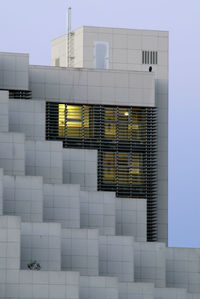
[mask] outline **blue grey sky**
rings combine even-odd
[[[56,37],[64,34],[66,29],[66,13],[68,5],[72,7],[72,29],[85,25],[102,26],[142,29],[168,30],[170,32],[169,79],[169,207],[169,245],[173,246],[194,247],[200,247],[200,141],[200,53],[200,20],[199,16],[200,8],[200,0],[140,0],[136,1],[132,0],[68,0],[0,0],[0,52],[15,52],[30,53],[30,64],[50,65],[50,41]]]

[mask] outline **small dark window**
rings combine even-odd
[[[60,58],[56,58],[55,61],[55,66],[59,67],[60,65]]]

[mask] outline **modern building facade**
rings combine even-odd
[[[200,270],[199,265],[200,249],[167,248],[167,136],[168,78],[168,32],[154,31],[84,27],[72,32],[68,59],[66,37],[61,37],[52,43],[52,66],[30,66],[28,54],[0,53],[0,298],[25,299],[89,299],[93,298],[126,299],[130,298],[145,299],[200,299]],[[41,267],[40,271],[27,270],[34,260]]]
[[[52,58],[51,62],[53,66],[58,65],[64,67],[69,66],[77,68],[98,69],[107,69],[107,74],[113,70],[121,71],[120,75],[107,81],[105,75],[100,72],[91,78],[88,75],[88,85],[92,81],[94,85],[104,87],[92,98],[87,98],[90,104],[96,105],[98,103],[105,106],[96,106],[89,108],[96,110],[89,115],[94,115],[98,124],[89,125],[99,138],[98,144],[96,144],[96,136],[91,136],[89,142],[68,144],[72,137],[68,132],[63,132],[66,138],[65,146],[88,148],[98,148],[99,156],[98,170],[99,174],[98,185],[99,190],[111,190],[116,192],[117,196],[141,198],[147,198],[147,218],[148,240],[153,241],[157,240],[167,242],[168,238],[168,108],[168,32],[126,29],[87,27],[82,27],[72,32],[69,51],[67,35],[52,41]],[[143,77],[142,72],[147,75],[150,67],[152,70],[153,82]],[[78,138],[89,139],[81,131]],[[135,71],[139,72],[136,81],[132,76]],[[143,87],[143,95],[139,94],[139,89]],[[151,91],[153,87],[154,91],[153,102]],[[93,122],[93,116],[90,121]]]

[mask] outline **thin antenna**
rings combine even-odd
[[[70,67],[71,63],[70,64],[71,60],[71,7],[69,7],[68,10],[68,26],[67,30],[68,36],[68,49],[67,62],[67,66]]]

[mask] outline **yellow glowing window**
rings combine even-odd
[[[126,108],[119,108],[118,115],[119,121],[128,121],[129,115],[129,110]]]
[[[81,120],[81,106],[67,105],[67,118],[70,119]]]
[[[118,125],[119,131],[118,129],[119,139],[130,139],[131,137],[131,128],[129,124],[129,113],[130,115],[129,109],[125,108],[119,108],[118,111]]]
[[[105,137],[115,138],[116,136],[116,124],[110,123],[109,124],[105,124]]]
[[[115,122],[116,120],[115,112],[115,108],[107,107],[105,109],[105,121],[110,121]]]
[[[115,158],[115,153],[111,152],[106,152],[103,157],[104,163],[104,170],[103,179],[104,183],[114,183],[116,179],[116,175]]]
[[[131,137],[131,128],[129,124],[127,123],[129,122],[119,122],[118,127],[118,133],[119,139],[130,139]]]
[[[59,104],[59,135],[60,137],[64,137],[65,135],[65,104]]]
[[[89,122],[90,118],[89,114],[90,110],[89,111],[90,107],[90,106],[83,105],[85,106],[83,106],[84,108],[84,125],[83,123],[84,127],[88,128],[89,126]]]
[[[141,160],[141,155],[139,154],[133,154],[131,158],[132,158],[131,161],[130,170],[129,168],[129,173],[132,174],[138,175],[140,174]]]
[[[108,138],[115,138],[116,136],[116,113],[115,108],[107,107],[105,109],[105,137]]]
[[[66,125],[67,129],[67,136],[70,137],[81,137],[82,133],[82,111],[81,106],[67,105],[67,121]]]
[[[131,122],[132,120],[132,130],[133,138],[136,139],[141,140],[141,141],[145,140],[146,136],[146,117],[143,110],[141,109],[134,109],[132,113],[132,117]]]
[[[83,108],[83,120],[84,136],[87,138],[93,138],[94,134],[94,116],[93,107],[91,106],[84,105]]]
[[[139,129],[139,125],[135,124],[132,125],[133,130],[138,130]]]

